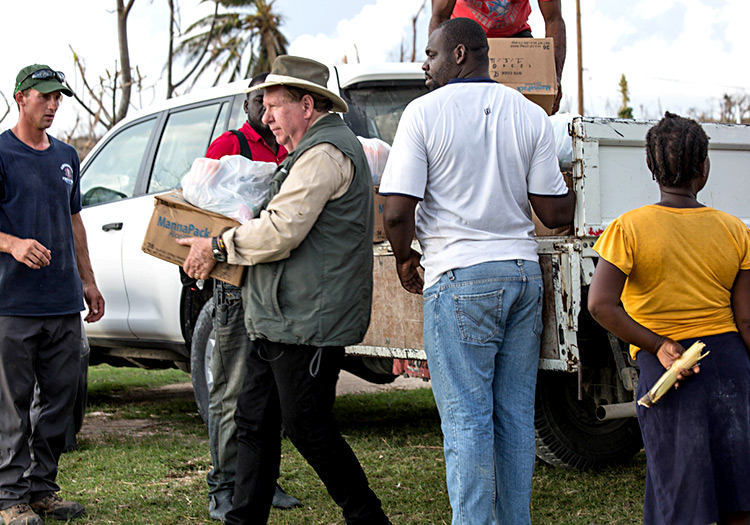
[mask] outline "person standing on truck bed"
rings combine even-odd
[[[461,17],[470,18],[480,24],[489,38],[531,38],[532,34],[528,21],[531,11],[530,0],[432,0],[432,14],[429,26],[429,33],[432,33],[439,24],[448,19]],[[537,0],[545,22],[545,36],[554,40],[555,61],[558,89],[552,110],[552,115],[558,111],[562,94],[561,83],[562,73],[566,56],[566,29],[561,10],[561,0]]]
[[[286,55],[277,57],[265,82],[249,89],[265,89],[263,120],[290,153],[277,171],[271,184],[270,201],[259,217],[221,235],[228,263],[248,265],[242,291],[246,326],[254,345],[247,361],[245,381],[237,403],[238,458],[233,509],[226,516],[226,523],[266,523],[279,467],[280,442],[279,425],[322,480],[348,524],[376,525],[390,523],[353,452],[336,427],[333,412],[336,384],[346,347],[362,341],[369,325],[372,299],[372,274],[373,202],[370,169],[359,140],[336,113],[349,110],[344,100],[327,89],[328,67],[308,59]],[[189,276],[205,279],[215,264],[209,239],[192,238],[177,241],[192,248],[183,266]]]
[[[237,455],[237,428],[234,418],[237,400],[244,376],[246,358],[251,346],[244,324],[244,309],[242,303],[241,288],[215,279],[214,290],[214,305],[215,309],[214,326],[216,337],[211,360],[212,386],[209,392],[208,420],[209,440],[213,468],[206,477],[209,490],[209,514],[213,519],[224,521],[225,514],[231,509],[234,490]],[[252,160],[280,164],[287,156],[287,148],[278,144],[271,130],[261,119],[264,113],[262,89],[247,94],[243,107],[248,119],[240,129],[225,132],[210,144],[206,154],[206,158],[219,159],[227,155],[242,155]],[[297,499],[288,495],[276,482],[273,507],[285,509],[300,505]],[[265,81],[267,73],[260,73],[251,80],[249,88]]]
[[[81,210],[79,159],[75,149],[47,134],[64,95],[72,96],[72,91],[64,83],[64,74],[45,65],[35,64],[24,68],[17,75],[14,95],[19,111],[18,124],[0,135],[0,451],[0,515],[6,525],[42,525],[41,513],[64,521],[83,515],[84,507],[76,502],[62,500],[56,480],[59,458],[65,444],[65,433],[72,419],[80,369],[81,327],[80,312],[88,305],[87,322],[95,322],[104,315],[104,300],[96,284],[89,258],[85,229],[79,214]],[[39,387],[39,418],[29,418],[35,384]]]
[[[383,223],[394,253],[401,285],[409,292],[423,295],[424,341],[434,393],[443,429],[448,492],[453,512],[453,524],[530,523],[531,480],[535,462],[534,399],[542,323],[542,282],[529,200],[545,226],[554,227],[572,222],[576,197],[568,190],[558,167],[552,125],[543,110],[516,91],[490,80],[487,37],[478,23],[466,18],[455,18],[440,24],[429,37],[423,69],[431,92],[411,102],[402,115],[379,191],[386,197]],[[423,255],[410,248],[415,230]],[[423,264],[424,280],[417,270]]]
[[[587,296],[589,312],[602,326],[629,344],[640,371],[636,399],[643,397],[687,347],[699,339],[706,345],[700,367],[680,372],[678,390],[668,393],[653,407],[636,406],[647,459],[643,524],[750,524],[750,285],[750,231],[740,219],[700,203],[696,195],[707,183],[709,171],[708,136],[697,122],[669,113],[646,134],[646,162],[660,188],[660,201],[625,213],[610,224],[593,247],[600,256]]]

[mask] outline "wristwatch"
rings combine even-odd
[[[214,259],[219,262],[226,262],[227,258],[227,254],[226,247],[221,237],[213,237],[211,241],[212,253]]]

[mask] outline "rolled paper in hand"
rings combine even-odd
[[[648,393],[638,400],[638,404],[645,407],[650,407],[654,404],[668,391],[674,386],[677,381],[677,377],[681,370],[689,370],[699,362],[704,357],[710,353],[700,354],[706,345],[698,340],[679,357],[651,388]]]

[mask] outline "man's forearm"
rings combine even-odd
[[[452,13],[455,6],[455,0],[432,0],[432,13],[429,25],[428,34],[431,34],[439,24],[446,20],[450,19]]]
[[[16,237],[9,234],[4,233],[0,232],[0,252],[5,253],[11,253],[12,251],[13,244],[17,239]]]
[[[574,219],[576,199],[575,194],[570,188],[567,193],[563,195],[553,196],[546,196],[529,194],[529,200],[535,213],[544,226],[548,228],[555,228],[568,225],[572,223]]]
[[[545,37],[554,39],[555,62],[557,78],[561,81],[566,55],[566,28],[564,20],[561,16],[554,16],[550,18],[545,18]]]
[[[384,221],[385,231],[394,253],[397,273],[402,287],[411,293],[421,294],[424,285],[424,281],[418,270],[421,258],[420,254],[411,248],[411,243],[414,236],[414,213],[404,215],[399,213],[395,213],[391,210],[390,215],[386,214]],[[385,208],[388,212],[388,200]],[[402,201],[403,204],[409,201]]]
[[[414,237],[414,227],[413,223],[410,225],[402,222],[389,225],[384,223],[386,235],[391,245],[397,263],[405,262],[411,255],[411,244]]]
[[[405,262],[411,255],[411,244],[415,234],[415,211],[417,200],[414,198],[398,195],[387,195],[384,213],[384,228],[396,259],[397,263]]]
[[[84,285],[96,284],[93,271],[91,264],[88,250],[87,239],[85,228],[79,214],[71,215],[73,230],[76,258],[79,275]]]

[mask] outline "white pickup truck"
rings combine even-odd
[[[92,263],[108,308],[103,320],[87,326],[91,362],[154,368],[175,366],[192,373],[198,407],[205,416],[212,340],[210,315],[211,281],[198,285],[180,277],[177,267],[142,253],[140,248],[153,208],[153,195],[179,186],[180,179],[195,158],[203,155],[209,143],[224,130],[237,128],[245,118],[242,109],[243,82],[174,99],[119,124],[104,137],[82,163],[83,218],[88,234]],[[537,455],[555,465],[584,468],[626,461],[642,448],[634,407],[634,392],[638,379],[637,367],[629,358],[625,345],[596,324],[585,309],[587,291],[597,258],[591,247],[611,219],[628,210],[658,200],[658,190],[645,164],[645,135],[652,122],[577,117],[570,125],[572,140],[571,177],[578,204],[574,224],[564,233],[539,232],[539,251],[545,279],[544,327],[536,408]],[[347,369],[374,382],[388,382],[400,373],[428,377],[422,341],[421,299],[400,288],[388,242],[373,244],[375,291],[371,326],[363,344],[348,348]],[[341,94],[352,108],[344,119],[358,135],[391,141],[402,110],[409,101],[425,92],[422,73],[417,64],[390,64],[382,66],[346,65],[333,67],[329,88]],[[734,214],[750,225],[750,127],[724,124],[704,124],[710,138],[711,178],[699,197],[707,204]]]

